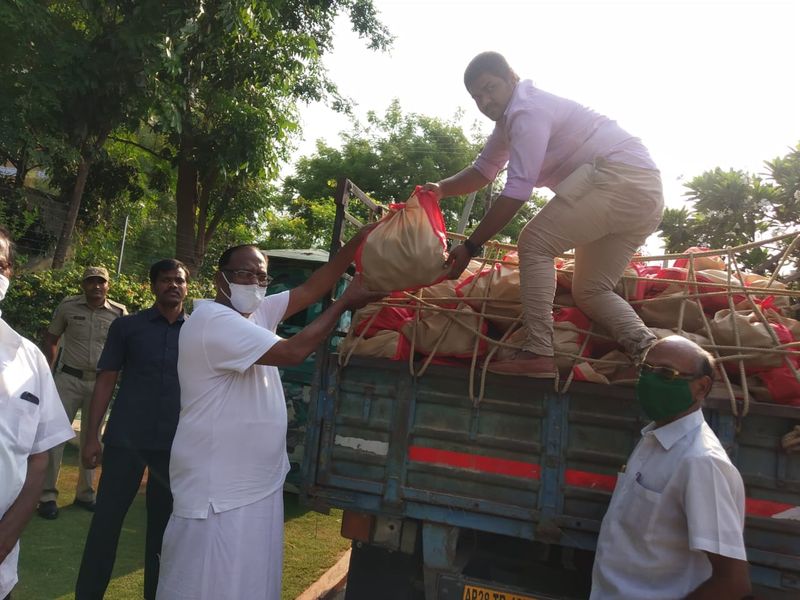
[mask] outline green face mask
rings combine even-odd
[[[687,410],[695,402],[687,379],[666,379],[658,374],[650,372],[642,372],[639,377],[636,388],[636,394],[639,402],[648,418],[657,421],[668,419]]]

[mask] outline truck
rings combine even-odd
[[[280,373],[287,409],[287,450],[289,458],[290,469],[285,482],[284,490],[291,493],[299,493],[307,416],[315,362],[313,354],[299,365],[280,368]],[[294,288],[307,280],[314,271],[329,261],[329,253],[318,249],[272,249],[264,251],[268,261],[268,274],[270,278],[267,294],[274,294]],[[302,311],[283,321],[278,325],[277,334],[284,338],[291,337],[313,321],[324,310],[322,301],[313,304]],[[343,291],[352,276],[346,272],[337,282],[334,292],[337,296]],[[349,314],[345,313],[339,320],[336,330],[343,331],[349,327]],[[331,351],[335,349],[340,338],[334,335],[329,341]]]
[[[301,500],[316,511],[343,510],[341,534],[353,541],[345,599],[426,600],[530,600],[588,598],[598,531],[617,477],[647,422],[636,401],[632,387],[576,382],[564,393],[548,381],[488,374],[481,403],[470,399],[470,372],[462,367],[433,365],[419,378],[406,362],[354,357],[344,366],[329,343],[316,352],[302,472]],[[703,408],[704,415],[742,475],[747,493],[745,541],[755,597],[771,600],[800,599],[800,456],[784,451],[780,439],[800,423],[800,408],[754,402],[745,418],[726,394],[711,394]],[[336,195],[337,212],[331,252],[339,248],[350,201],[364,195],[351,181],[341,180]]]

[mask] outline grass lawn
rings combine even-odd
[[[54,521],[46,521],[35,514],[22,536],[19,570],[19,583],[13,592],[13,600],[67,600],[72,599],[86,533],[91,519],[91,513],[72,506],[77,474],[77,450],[68,444],[60,475],[59,518]],[[287,494],[285,498],[285,539],[284,543],[283,600],[293,600],[335,562],[348,547],[348,540],[340,537],[341,511],[333,511],[327,516],[300,507],[296,496]],[[127,516],[122,531],[113,574],[106,596],[110,600],[141,600],[143,591],[143,563],[145,532],[145,500],[143,486]]]

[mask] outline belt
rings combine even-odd
[[[96,377],[96,371],[84,371],[76,369],[62,363],[61,368],[61,372],[62,372],[75,377],[79,379],[90,380],[94,380]]]

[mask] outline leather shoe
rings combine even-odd
[[[56,501],[45,501],[39,503],[37,510],[39,516],[45,519],[50,520],[55,520],[58,516],[59,512],[58,507]]]
[[[90,501],[75,499],[73,504],[76,506],[93,513],[95,511],[96,503],[94,500]]]

